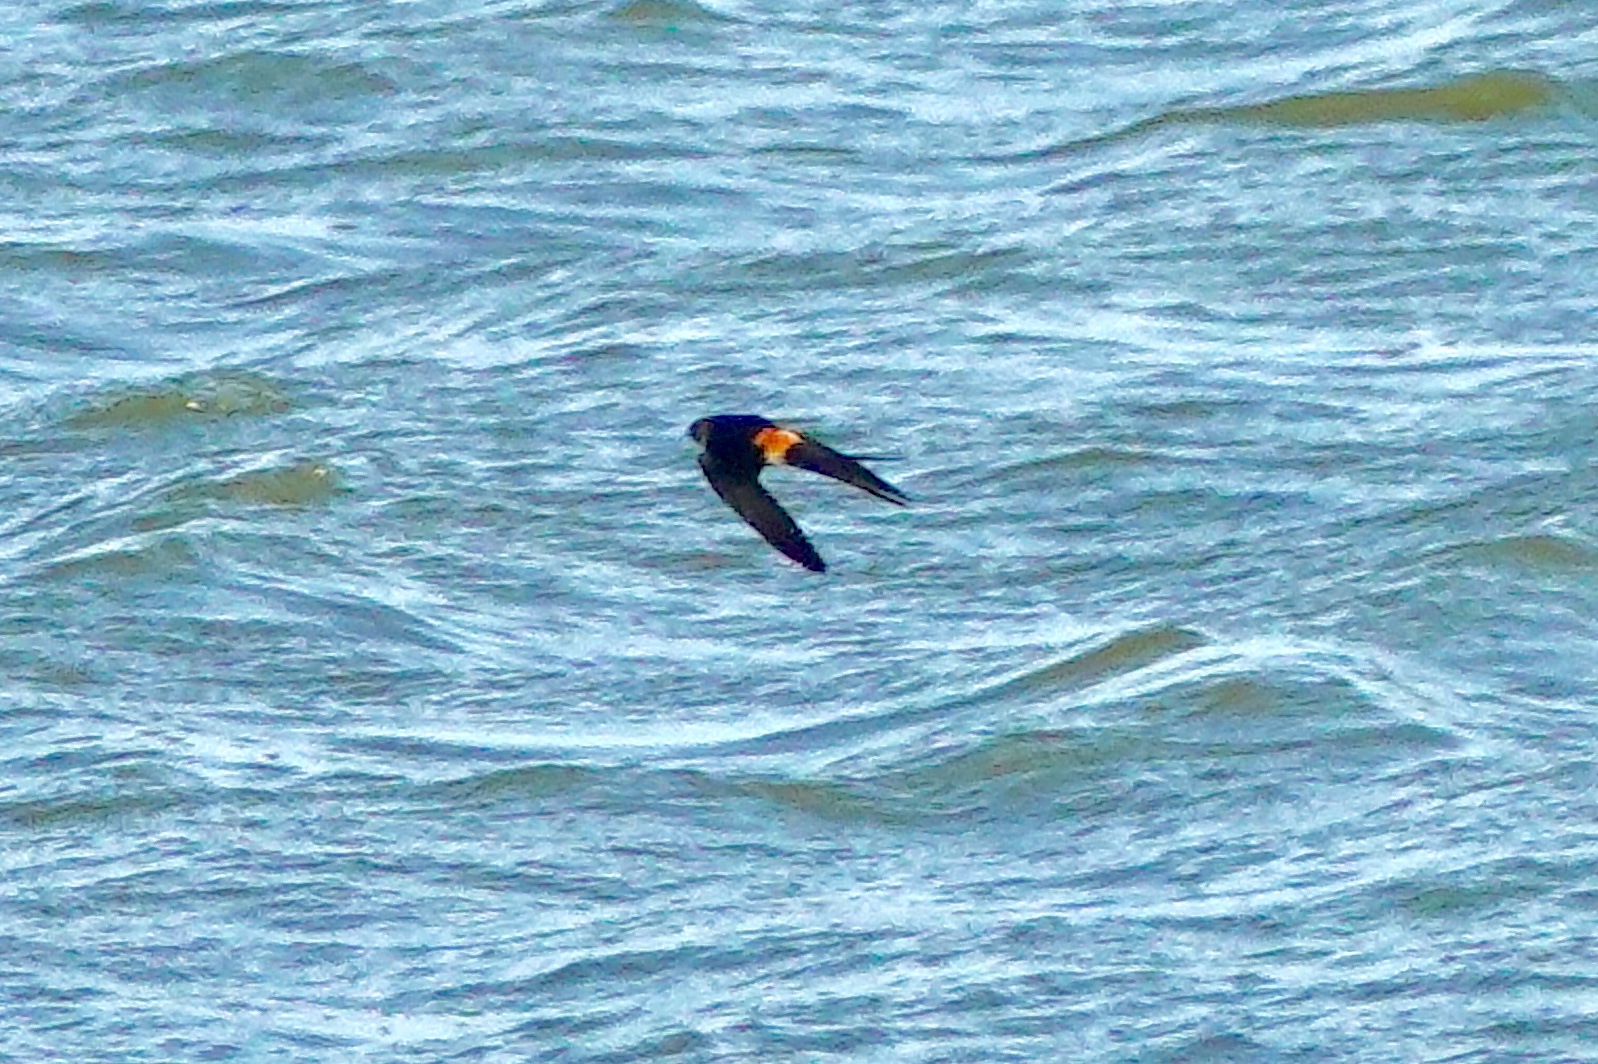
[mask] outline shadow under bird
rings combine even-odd
[[[686,432],[701,448],[698,462],[712,489],[747,523],[781,553],[810,570],[821,573],[827,566],[799,527],[759,482],[759,474],[767,465],[787,465],[815,472],[849,484],[896,505],[905,505],[910,497],[865,468],[856,457],[845,455],[758,415],[719,415],[698,419]]]

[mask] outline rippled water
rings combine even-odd
[[[7,8],[0,66],[0,415],[0,736],[0,1058],[20,1060],[1498,1061],[1598,1059],[1597,389],[1591,328],[1598,302],[1598,21],[1579,5],[1538,2],[812,4],[774,10],[738,4],[119,0]],[[917,500],[902,510],[800,472],[767,475],[832,567],[817,577],[773,553],[705,488],[682,430],[707,412],[778,417],[872,463]]]

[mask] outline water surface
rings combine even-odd
[[[1574,7],[1531,3],[809,5],[771,11],[732,3],[107,2],[18,6],[3,16],[0,284],[0,650],[5,784],[0,789],[0,1043],[15,1060],[1573,1060],[1598,1058],[1598,820],[1595,477],[1594,22]],[[704,413],[751,411],[782,419],[876,466],[917,500],[902,510],[799,472],[767,476],[831,565],[819,578],[766,548],[701,482],[683,429]]]

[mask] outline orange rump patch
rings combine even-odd
[[[752,436],[752,442],[761,451],[767,463],[782,464],[789,449],[802,441],[803,437],[798,432],[773,426],[761,429]]]

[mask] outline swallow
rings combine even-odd
[[[717,415],[696,420],[686,432],[702,449],[697,460],[707,480],[719,497],[778,551],[813,572],[823,572],[827,566],[792,518],[760,484],[758,475],[767,465],[787,465],[809,470],[849,484],[896,505],[906,505],[910,497],[865,468],[856,457],[845,455],[757,415]]]

